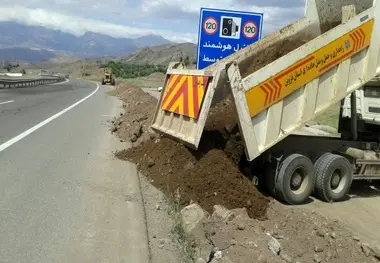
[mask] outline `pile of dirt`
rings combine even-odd
[[[140,136],[139,141],[134,147],[120,152],[116,154],[118,158],[131,161],[137,163],[139,167],[152,182],[152,184],[160,189],[170,196],[175,196],[179,192],[184,206],[192,202],[198,202],[206,211],[211,211],[214,205],[220,204],[230,209],[245,207],[251,217],[264,219],[267,206],[269,200],[260,193],[254,185],[243,176],[239,169],[238,164],[244,156],[244,150],[236,124],[236,114],[233,109],[232,99],[229,97],[216,105],[210,112],[204,133],[197,151],[190,149],[179,143],[167,138],[159,138],[152,136]],[[118,129],[122,136],[135,136],[135,132],[127,132],[131,125],[131,120],[136,120],[135,114],[153,117],[154,113],[154,107],[149,107],[142,109],[142,105],[147,105],[147,100],[153,99],[147,94],[132,87],[123,87],[125,96],[123,100],[128,103],[121,128]],[[145,102],[138,105],[130,101]],[[150,117],[145,119],[150,123]]]
[[[215,149],[211,150],[199,159],[199,153],[193,153],[188,149],[182,145],[178,145],[170,140],[165,138],[158,141],[148,141],[144,143],[139,147],[117,153],[118,158],[129,160],[138,163],[138,166],[151,181],[152,184],[170,196],[180,195],[181,205],[185,206],[192,202],[197,202],[207,211],[211,213],[214,205],[220,204],[230,209],[244,207],[247,209],[249,216],[260,219],[266,219],[266,210],[269,200],[262,195],[251,182],[243,176],[237,167],[227,156],[222,150]]]
[[[244,209],[227,210],[219,206],[215,208],[212,214],[206,215],[201,222],[197,224],[197,228],[190,233],[197,245],[204,250],[217,251],[210,254],[213,260],[202,257],[207,262],[224,262],[228,263],[237,262],[274,262],[278,263],[289,262],[331,262],[335,263],[358,262],[380,262],[380,250],[375,246],[362,242],[340,223],[324,217],[312,211],[300,208],[294,209],[272,202],[268,211],[268,219],[264,221],[259,221],[248,217]],[[183,216],[182,220],[186,223],[191,222],[192,218]],[[203,244],[212,244],[211,248]],[[218,253],[218,260],[216,260],[216,255]]]
[[[144,141],[157,138],[158,136],[149,127],[151,123],[154,111],[157,104],[157,100],[150,96],[140,89],[131,86],[126,84],[120,84],[116,89],[111,92],[111,95],[117,96],[124,102],[123,107],[126,112],[112,121],[113,125],[111,131],[116,133],[122,140],[131,142],[133,146],[137,146]]]
[[[262,68],[283,56],[287,54],[310,41],[313,37],[305,35],[297,36],[279,41],[274,43],[270,45],[253,56],[252,55],[253,59],[248,59],[240,64],[239,67],[241,75],[244,78],[248,76],[254,72]]]

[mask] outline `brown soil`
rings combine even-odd
[[[223,262],[271,262],[275,263],[294,262],[331,262],[335,263],[358,262],[379,262],[374,254],[366,256],[362,249],[362,243],[354,240],[353,234],[349,231],[340,223],[326,218],[316,213],[300,208],[288,208],[272,201],[267,212],[269,218],[264,221],[258,221],[244,216],[244,210],[240,210],[232,211],[236,216],[229,220],[222,220],[215,213],[204,222],[203,228],[208,238],[214,246],[222,250]],[[274,253],[269,249],[268,242],[274,237],[281,246],[281,250],[279,254]],[[369,250],[373,249],[371,245]]]
[[[262,50],[255,55],[252,60],[250,59],[245,61],[239,65],[241,76],[244,78],[256,71],[262,68],[283,56],[303,45],[312,39],[312,37],[306,36],[298,36],[280,41],[268,46],[265,50]]]
[[[240,161],[244,156],[244,148],[239,136],[236,124],[236,114],[233,109],[231,97],[218,103],[210,112],[204,133],[201,140],[199,150],[195,151],[167,138],[159,138],[151,135],[145,136],[147,129],[144,129],[134,147],[116,154],[118,158],[132,161],[138,164],[140,170],[144,171],[147,177],[152,180],[152,184],[160,189],[170,196],[175,196],[179,190],[183,205],[188,205],[191,201],[199,203],[205,210],[211,212],[214,205],[220,204],[230,209],[245,207],[252,218],[264,219],[267,206],[269,200],[263,196],[251,182],[243,176],[238,167]],[[135,136],[134,127],[141,125],[140,119],[144,119],[142,126],[149,125],[154,114],[154,108],[157,102],[149,95],[134,87],[122,86],[121,98],[126,102],[126,114],[121,117],[122,122],[117,131],[119,136],[126,139]],[[142,104],[147,107],[141,110]],[[117,120],[116,125],[121,121]]]
[[[142,142],[150,138],[156,138],[157,134],[153,133],[149,128],[157,102],[156,99],[148,95],[140,89],[131,87],[126,84],[120,84],[117,89],[111,92],[112,95],[120,97],[124,101],[123,107],[126,113],[112,121],[113,123],[112,131],[117,133],[118,136],[124,141],[129,141],[135,146],[139,145]],[[143,106],[145,110],[141,110]]]

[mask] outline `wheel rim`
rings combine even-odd
[[[297,195],[301,194],[306,190],[309,183],[309,177],[307,176],[307,172],[303,167],[299,167],[295,169],[291,177],[290,183],[290,187],[292,192]]]
[[[344,190],[346,184],[348,179],[347,176],[342,169],[338,168],[333,173],[331,177],[330,184],[331,189],[333,193],[337,194]]]

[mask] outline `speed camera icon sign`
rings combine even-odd
[[[252,21],[247,21],[243,26],[243,36],[248,39],[252,39],[255,38],[258,33],[258,26]]]

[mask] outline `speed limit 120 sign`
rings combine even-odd
[[[244,24],[243,29],[243,34],[247,39],[251,39],[255,38],[258,32],[258,28],[256,24],[252,21],[248,21]]]
[[[204,21],[203,25],[203,29],[206,34],[211,35],[215,34],[217,32],[218,28],[218,24],[217,20],[213,17],[209,17]]]

